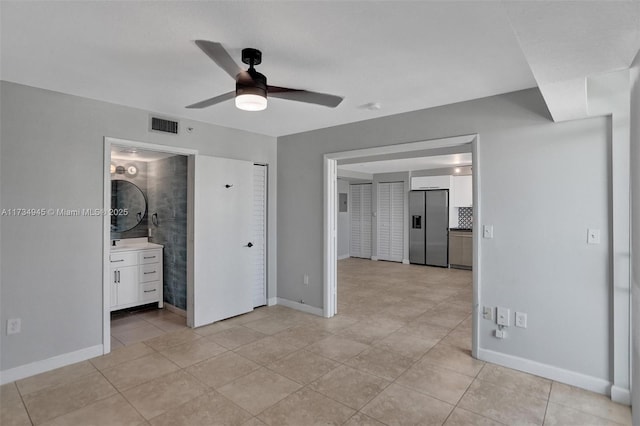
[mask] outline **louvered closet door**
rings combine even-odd
[[[362,257],[367,258],[371,258],[372,252],[372,214],[371,216],[372,208],[372,184],[365,184],[361,186],[361,237]]]
[[[267,207],[267,166],[261,165],[254,165],[254,170],[253,187],[254,191],[253,202],[253,248],[253,272],[254,276],[253,289],[253,303],[254,307],[266,305],[266,229]]]
[[[382,260],[397,261],[402,261],[404,249],[404,182],[378,183],[378,254],[378,259]]]
[[[353,257],[371,258],[371,203],[372,197],[371,188],[372,184],[363,184],[361,185],[350,185],[351,210],[351,220],[350,224],[351,228],[350,256]]]

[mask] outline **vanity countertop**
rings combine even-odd
[[[139,250],[152,249],[156,249],[163,248],[163,245],[147,242],[139,242],[141,243],[125,244],[118,246],[111,246],[111,253],[115,253],[119,252]]]

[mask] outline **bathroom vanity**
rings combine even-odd
[[[113,240],[110,253],[111,305],[111,311],[157,302],[159,308],[163,308],[163,270],[162,255],[163,245],[149,243],[147,238],[130,238],[132,239]]]

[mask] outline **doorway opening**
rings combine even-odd
[[[477,157],[477,135],[464,136],[331,154],[325,155],[325,302],[324,315],[329,318],[339,312],[338,308],[347,306],[348,300],[338,301],[338,270],[348,274],[359,268],[363,271],[370,270],[388,271],[393,282],[410,268],[415,272],[419,268],[402,266],[409,263],[409,235],[412,224],[409,217],[409,192],[420,189],[418,181],[450,172],[450,176],[473,174],[473,190],[469,194],[473,200],[473,215],[463,210],[466,225],[459,226],[460,206],[452,204],[451,215],[443,219],[447,237],[450,228],[473,227],[480,219],[478,188],[479,168]],[[463,153],[469,161],[465,164],[458,163],[432,170],[413,168],[400,172],[398,168],[392,170],[379,170],[374,167],[393,164],[397,167],[421,157],[439,158]],[[474,267],[472,273],[472,285],[466,297],[473,299],[471,312],[477,313],[479,287],[478,268]],[[478,323],[476,315],[471,315],[472,350],[474,357],[477,350]],[[473,265],[478,265],[479,247],[477,235],[468,240],[474,242],[471,246]],[[351,257],[352,244],[356,251],[355,257],[372,259],[362,261],[358,259],[342,260],[339,267],[336,260]],[[453,275],[458,274],[460,280],[468,279],[470,272],[451,270]],[[367,211],[367,197],[363,192],[369,193],[367,184],[372,192],[371,210]],[[444,246],[445,267],[449,268],[448,240]],[[448,269],[433,268],[432,275],[446,273]],[[347,212],[339,210],[346,194],[347,200]],[[393,306],[393,301],[402,295],[395,294],[389,299],[389,309]],[[345,230],[349,230],[351,242],[346,243]],[[369,166],[373,166],[374,173],[362,172]],[[367,251],[366,244],[370,238],[371,255]],[[348,219],[351,225],[351,229],[344,223]],[[353,237],[361,238],[354,245]],[[384,293],[373,297],[384,298]],[[361,226],[369,227],[364,233]],[[366,224],[369,215],[371,225]],[[468,301],[465,309],[469,310]],[[371,236],[367,236],[369,228]]]
[[[105,206],[110,208],[110,215],[105,216],[105,273],[104,334],[105,354],[113,348],[156,337],[165,333],[186,328],[188,226],[188,156],[194,152],[107,138],[105,142]]]
[[[201,155],[194,150],[109,138],[105,138],[104,187],[104,207],[113,211],[103,217],[103,343],[104,353],[110,352],[112,345],[130,344],[183,328],[200,326],[246,312],[267,304],[267,211],[268,165]],[[242,287],[242,298],[229,295]],[[240,299],[242,308],[234,309]]]

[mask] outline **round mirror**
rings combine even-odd
[[[124,232],[130,230],[139,224],[145,216],[146,212],[146,199],[141,189],[131,182],[123,180],[111,180],[111,232]]]

